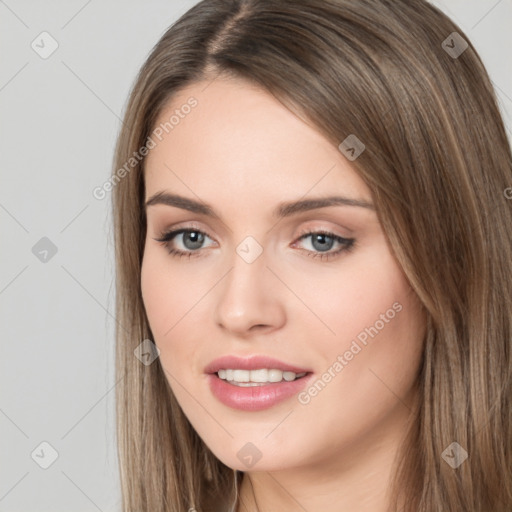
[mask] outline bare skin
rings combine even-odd
[[[217,79],[210,84],[204,82],[192,85],[173,98],[157,123],[164,122],[192,96],[198,105],[158,142],[146,158],[146,200],[163,191],[209,204],[219,218],[160,203],[147,206],[147,235],[142,270],[142,292],[154,340],[161,352],[160,362],[182,409],[202,439],[224,464],[244,472],[239,512],[302,511],[385,512],[388,500],[389,481],[395,456],[408,426],[411,405],[417,396],[414,385],[421,361],[424,319],[419,303],[389,248],[372,204],[370,191],[341,152],[312,127],[295,116],[269,94],[241,80]],[[237,410],[222,403],[212,393],[204,369],[214,358],[231,354],[239,356],[266,355],[311,371],[302,392],[262,411]],[[300,212],[281,218],[272,216],[279,203],[338,195],[370,204],[370,206],[333,205]],[[248,251],[263,250],[250,264],[236,250],[249,235],[257,242]],[[262,457],[250,468],[238,454],[250,442]],[[166,243],[156,241],[167,231],[187,228],[196,234],[181,233]],[[181,257],[169,253],[169,248],[188,253]],[[319,380],[324,383],[315,391],[310,388]],[[205,234],[198,248],[198,231]],[[331,234],[316,239],[317,231]]]

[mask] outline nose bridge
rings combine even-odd
[[[266,268],[267,258],[262,246],[251,237],[247,237],[236,247],[236,252],[233,256],[230,270],[222,281],[215,308],[215,322],[227,329],[241,334],[256,325],[277,327],[284,321],[284,310],[274,287],[268,281],[273,277],[271,272]]]

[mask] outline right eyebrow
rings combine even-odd
[[[161,204],[175,207],[187,210],[196,213],[212,217],[220,220],[220,218],[209,205],[186,197],[161,191],[155,194],[145,203],[145,209],[152,205]]]

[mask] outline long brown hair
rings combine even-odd
[[[191,427],[173,395],[159,361],[146,367],[133,354],[140,341],[152,337],[141,296],[140,279],[146,227],[144,212],[144,158],[125,164],[147,144],[159,115],[178,90],[200,80],[213,80],[219,73],[240,77],[259,85],[338,146],[351,133],[364,143],[366,149],[352,164],[371,191],[378,215],[392,250],[425,309],[427,317],[424,357],[418,380],[422,398],[399,458],[390,512],[404,502],[403,512],[501,512],[512,511],[512,392],[511,384],[512,298],[512,202],[503,191],[512,185],[512,156],[491,82],[477,53],[460,28],[424,0],[203,0],[182,16],[161,38],[139,73],[129,99],[117,145],[112,181],[116,260],[117,370],[118,442],[124,511],[178,512],[212,510],[218,502],[236,502],[236,485],[242,476],[217,460]],[[443,460],[442,454],[454,441],[466,451],[469,458],[456,469]]]

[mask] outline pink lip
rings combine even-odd
[[[223,404],[234,409],[246,411],[260,411],[271,407],[299,393],[306,385],[312,375],[310,370],[287,364],[275,359],[264,356],[255,356],[245,359],[233,356],[225,356],[211,362],[204,370],[208,374],[208,384],[213,395]],[[277,369],[284,371],[291,371],[295,373],[308,373],[304,377],[290,382],[284,381],[257,386],[247,387],[237,386],[219,378],[216,372],[220,369],[238,369],[251,370],[260,368]]]

